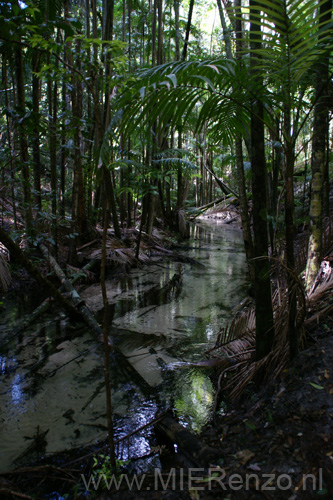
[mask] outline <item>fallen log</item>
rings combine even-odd
[[[182,452],[189,458],[189,460],[198,466],[208,466],[217,462],[221,457],[221,453],[216,449],[205,444],[187,429],[180,424],[170,415],[165,415],[162,419],[155,423],[155,429],[161,434],[165,436],[179,447]]]
[[[57,262],[51,254],[45,244],[41,243],[39,245],[40,249],[46,259],[50,264],[54,270],[63,287],[66,291],[70,293],[72,301],[76,309],[78,309],[84,320],[98,335],[102,335],[102,331],[96,320],[93,316],[90,310],[86,305],[70,282],[61,268]]]
[[[74,286],[75,283],[81,279],[87,277],[87,274],[89,277],[89,273],[86,272],[89,271],[99,262],[98,259],[92,259],[81,269],[72,276],[70,280],[71,284]]]
[[[30,260],[21,249],[0,226],[0,240],[9,251],[12,258],[13,258],[24,267],[33,278],[47,291],[49,295],[53,296],[56,301],[65,309],[69,316],[78,319],[80,316],[77,310],[70,301],[65,298],[60,292],[47,278],[42,275],[38,269]]]
[[[5,339],[0,345],[1,346],[5,345],[12,340],[30,325],[35,322],[36,319],[49,310],[52,302],[48,297],[31,313],[25,317],[19,325],[14,328],[14,332],[10,337]],[[89,261],[87,265],[83,267],[81,271],[75,274],[71,281],[72,285],[79,280],[80,280],[83,275],[84,271],[91,269],[97,262],[95,258],[94,260]],[[63,291],[62,287],[58,290],[61,292]]]

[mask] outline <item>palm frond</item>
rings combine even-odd
[[[196,61],[185,63],[173,63],[155,68],[149,71],[145,70],[141,75],[141,79],[130,86],[120,99],[119,104],[124,109],[122,133],[129,134],[136,130],[138,126],[145,126],[148,130],[154,126],[156,131],[160,133],[168,124],[173,127],[186,122],[196,109],[196,128],[198,132],[206,124],[217,122],[217,126],[212,128],[217,141],[223,138],[227,141],[231,141],[239,131],[241,120],[236,120],[236,111],[240,102],[243,109],[245,109],[244,116],[250,111],[245,107],[246,95],[242,86],[236,85],[237,73],[237,63],[223,59],[218,60]],[[244,119],[245,124],[249,121]]]
[[[263,46],[259,49],[251,49],[251,52],[258,54],[257,67],[266,75],[268,67],[267,62],[269,62],[269,77],[273,77],[282,83],[288,83],[292,86],[298,83],[305,74],[309,71],[322,55],[332,49],[332,31],[328,29],[327,23],[320,16],[319,11],[320,5],[324,4],[325,0],[320,0],[319,2],[294,0],[279,1],[269,0],[259,4],[253,16],[253,22],[258,24],[258,34],[263,35]],[[325,34],[319,41],[319,34],[323,35],[323,29]]]
[[[5,292],[7,291],[11,283],[12,279],[10,269],[7,261],[4,255],[0,252],[0,291]]]
[[[242,395],[249,384],[260,371],[270,377],[275,378],[288,366],[289,358],[288,315],[288,308],[289,292],[296,295],[298,304],[297,325],[301,339],[304,331],[303,326],[306,305],[303,286],[297,276],[292,273],[293,280],[292,289],[288,291],[288,283],[290,287],[290,271],[279,259],[273,259],[272,272],[275,282],[275,292],[272,297],[274,314],[275,343],[271,352],[265,357],[259,361],[255,360],[256,341],[255,330],[255,313],[253,307],[233,319],[230,325],[218,333],[216,344],[209,352],[214,356],[227,357],[235,362],[219,374],[218,385],[215,400],[215,411],[217,404],[219,392],[223,391],[225,395],[232,400],[238,400]],[[330,285],[332,288],[333,278]]]
[[[175,166],[177,165],[180,166],[186,167],[190,169],[196,169],[197,165],[194,163],[188,160],[181,158],[174,157],[170,157],[168,158],[159,159],[155,160],[152,160],[152,164],[162,164],[168,166],[168,165]]]

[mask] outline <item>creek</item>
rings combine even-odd
[[[180,252],[200,263],[182,263],[182,285],[177,290],[166,286],[177,270],[177,262],[158,258],[150,265],[133,270],[117,282],[111,279],[108,285],[109,301],[113,308],[113,318],[109,335],[128,358],[146,384],[131,378],[119,363],[111,362],[112,405],[116,439],[119,439],[152,420],[158,410],[173,408],[181,423],[198,432],[210,417],[214,396],[214,390],[208,370],[191,366],[193,362],[206,359],[204,352],[215,343],[217,332],[231,320],[233,309],[246,295],[249,284],[241,231],[212,220],[193,224],[191,237]],[[103,346],[84,324],[73,324],[58,310],[51,311],[9,342],[5,343],[24,314],[32,311],[31,296],[19,297],[9,293],[1,305],[0,334],[0,423],[0,473],[32,461],[43,455],[96,443],[106,438],[106,418],[103,364]],[[148,455],[154,443],[153,431],[150,427],[121,442],[118,448],[119,459]],[[92,285],[80,294],[97,314],[100,307],[100,285]],[[45,434],[44,447],[37,452],[30,446],[36,436]]]

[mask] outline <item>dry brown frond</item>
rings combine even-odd
[[[254,309],[250,309],[246,311],[241,313],[237,313],[232,320],[231,323],[220,329],[217,335],[217,339],[215,345],[210,349],[205,352],[208,353],[215,351],[238,338],[240,338],[250,331],[254,330],[255,326],[255,316]]]
[[[0,291],[5,292],[7,291],[9,286],[10,286],[12,279],[10,269],[7,261],[5,257],[1,252],[0,255]]]
[[[318,301],[323,299],[325,295],[331,292],[333,287],[333,274],[332,269],[329,265],[327,270],[319,283],[317,281],[317,277],[314,284],[318,285],[316,287],[312,286],[307,295],[308,306],[312,306]],[[322,271],[319,272],[322,273]]]
[[[328,299],[331,299],[333,295],[333,272],[330,271],[329,275],[316,286],[317,287],[312,286],[307,296],[307,312],[310,313],[310,317],[308,316],[305,322],[306,326],[311,328],[315,325],[324,320],[331,312],[333,308],[333,303]],[[315,281],[316,283],[317,277]]]
[[[272,351],[264,358],[259,361],[255,360],[256,341],[255,332],[255,311],[254,307],[241,315],[234,317],[230,325],[221,330],[218,334],[216,343],[209,353],[223,357],[227,356],[235,362],[219,374],[217,390],[215,400],[215,411],[220,391],[224,393],[229,400],[236,401],[241,397],[247,387],[256,377],[258,373],[264,379],[275,378],[289,365],[288,304],[291,296],[296,295],[298,312],[297,317],[297,327],[301,338],[304,330],[303,326],[306,312],[306,303],[303,285],[296,274],[290,271],[287,266],[277,259],[272,259],[275,265],[270,269],[274,277],[275,287],[272,297],[274,318],[274,327],[275,339]]]

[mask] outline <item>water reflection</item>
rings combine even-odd
[[[12,385],[11,396],[12,394],[12,403],[17,405],[21,403],[22,395],[21,382],[21,378],[19,375],[15,375]]]
[[[230,320],[232,308],[245,296],[248,285],[241,233],[214,223],[193,225],[192,239],[185,244],[191,248],[185,253],[203,264],[199,266],[189,263],[183,263],[182,287],[176,292],[166,286],[176,271],[177,262],[158,261],[152,266],[134,270],[116,286],[114,282],[108,284],[109,301],[114,310],[114,318],[110,333],[119,348],[139,373],[140,380],[129,374],[125,366],[111,362],[111,375],[116,435],[118,439],[153,419],[157,410],[172,407],[184,424],[198,431],[206,422],[210,415],[214,392],[208,372],[189,366],[189,362],[202,359],[205,351],[215,340],[217,332]],[[78,447],[105,438],[106,434],[105,399],[103,373],[103,349],[91,333],[79,325],[72,325],[61,315],[55,322],[54,315],[26,330],[3,347],[0,355],[1,377],[1,402],[0,417],[3,424],[0,429],[0,472],[13,466],[13,461],[25,451],[28,446],[23,436],[33,436],[38,426],[47,433],[47,454],[71,447]],[[130,443],[121,441],[118,451],[123,459],[149,453],[153,436],[150,428],[131,437]],[[14,303],[6,308],[7,319],[2,317],[0,327],[0,342],[10,336],[10,329],[18,315]],[[100,285],[94,285],[80,294],[96,313],[102,308]],[[33,460],[35,455],[27,455],[24,460]]]
[[[192,368],[186,371],[184,381],[184,374],[176,376],[174,392],[175,392],[174,406],[181,422],[186,426],[190,426],[195,431],[200,431],[201,427],[208,422],[211,412],[214,396],[213,386],[211,381],[207,375],[200,370]]]

